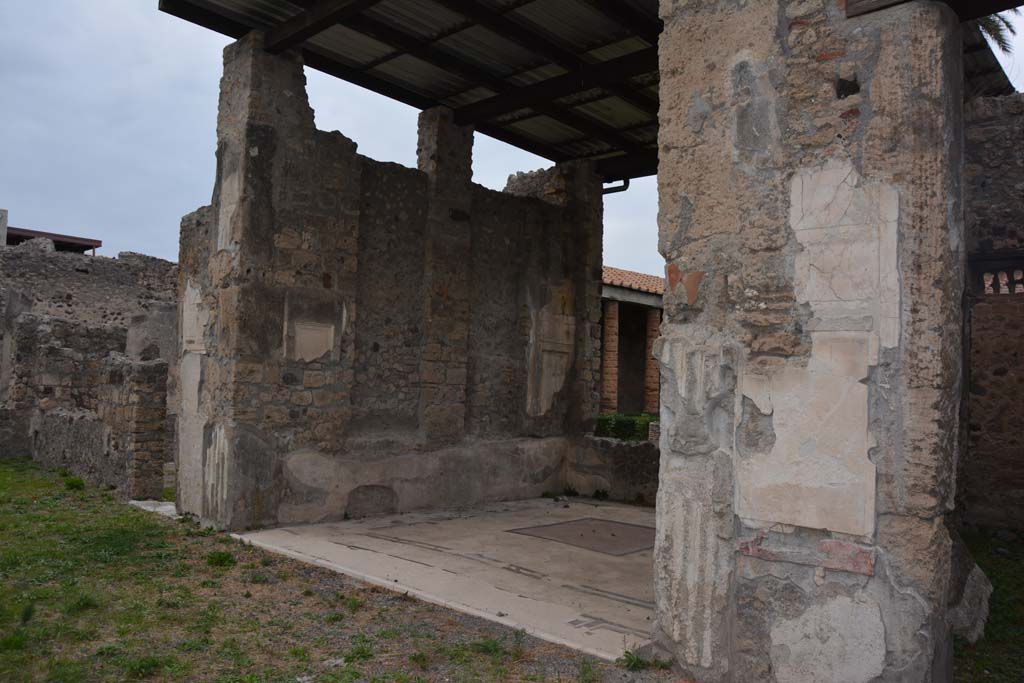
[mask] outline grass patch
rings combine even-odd
[[[69,477],[64,480],[65,488],[71,491],[80,491],[85,489],[85,484],[84,480],[78,477]]]
[[[322,683],[396,683],[437,680],[468,683],[478,681],[569,681],[582,665],[578,654],[551,645],[536,649],[527,635],[474,620],[254,548],[190,521],[172,521],[117,502],[99,487],[68,489],[65,477],[42,470],[27,460],[1,460],[0,465],[0,659],[0,680],[22,683],[110,683],[139,680],[155,683],[293,683],[299,679]]]
[[[231,552],[221,550],[210,552],[207,556],[206,561],[209,566],[222,568],[233,567],[237,562],[235,557]]]
[[[647,659],[635,651],[627,649],[618,661],[619,664],[628,671],[636,672],[650,669],[657,670],[667,670],[672,665],[668,662],[657,659]]]
[[[964,534],[964,538],[974,558],[993,584],[989,615],[984,638],[974,646],[958,639],[954,646],[955,680],[959,683],[1020,683],[1024,676],[1024,541],[1019,536],[1012,540],[1004,540],[990,533]]]

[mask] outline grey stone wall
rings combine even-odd
[[[1024,156],[1020,152],[1024,143],[1024,93],[1004,97],[976,98],[968,102],[965,111],[965,155],[964,180],[967,251],[971,255],[1024,249],[1024,230],[1021,226],[1024,215]]]
[[[76,472],[93,481],[114,486],[126,496],[159,496],[162,487],[156,474],[173,455],[172,432],[167,430],[167,392],[174,392],[165,359],[175,359],[177,346],[176,265],[160,259],[124,252],[116,259],[53,251],[51,241],[37,238],[15,247],[0,248],[0,432],[5,448],[0,458],[32,455],[41,461]],[[146,419],[131,417],[156,400],[159,420],[148,413]]]
[[[557,488],[570,439],[596,414],[596,371],[592,360],[598,339],[601,247],[601,183],[587,166],[568,165],[531,176],[533,184],[514,195],[487,190],[471,183],[472,130],[456,127],[445,109],[421,115],[417,170],[358,156],[355,144],[340,134],[316,131],[305,94],[301,61],[294,55],[268,56],[255,33],[226,49],[218,132],[218,178],[213,203],[183,220],[180,277],[182,333],[178,449],[180,509],[222,526],[237,528],[535,495]]]
[[[656,351],[662,368],[661,457],[655,561],[656,637],[690,676],[699,681],[945,681],[951,679],[951,637],[946,611],[951,581],[951,540],[945,523],[953,503],[959,424],[963,263],[961,39],[956,15],[940,3],[910,2],[848,21],[839,3],[823,0],[775,0],[751,3],[661,1],[659,208],[660,249],[668,264],[665,318]]]
[[[32,413],[30,428],[33,459],[45,466],[68,470],[93,484],[110,486],[122,497],[141,499],[159,499],[164,483],[167,361],[134,361],[121,354],[112,353],[99,362],[98,373],[92,386],[97,394],[91,408],[67,407],[45,401]]]
[[[650,441],[632,442],[587,435],[578,440],[566,461],[565,484],[582,495],[593,496],[596,491],[604,492],[610,500],[653,506],[657,496],[660,454],[657,444]]]

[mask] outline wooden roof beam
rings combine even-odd
[[[658,70],[658,59],[657,48],[648,48],[619,58],[600,63],[585,65],[577,71],[544,80],[535,84],[519,87],[472,104],[461,107],[454,112],[459,123],[472,123],[490,118],[522,108],[596,88],[623,82],[629,78]]]
[[[320,0],[278,26],[266,32],[266,49],[272,53],[278,53],[302,43],[334,25],[358,14],[378,3],[381,0]]]

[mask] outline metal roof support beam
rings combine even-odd
[[[607,182],[656,175],[658,171],[658,153],[656,149],[647,149],[639,152],[596,160],[595,165],[597,173]]]
[[[658,19],[653,19],[638,12],[622,0],[585,0],[585,2],[607,17],[622,25],[652,45],[656,47],[658,43],[658,39],[663,28],[662,22]]]
[[[612,60],[596,64],[586,65],[577,71],[518,88],[460,108],[455,112],[458,123],[471,123],[487,119],[522,108],[596,88],[623,82],[629,78],[658,70],[657,48],[649,48]]]
[[[474,21],[495,33],[530,50],[543,55],[554,63],[570,71],[579,71],[586,63],[579,55],[524,26],[472,0],[433,0],[437,3]],[[609,85],[606,89],[638,109],[650,114],[657,115],[659,103],[644,94],[621,86]]]
[[[266,49],[272,53],[278,53],[295,46],[348,18],[355,16],[379,2],[381,0],[321,0],[268,32],[266,36]]]
[[[349,19],[344,25],[350,29],[368,36],[395,49],[462,77],[476,85],[483,86],[500,93],[510,90],[512,86],[493,74],[438,49],[416,36],[365,16]],[[536,110],[579,131],[601,139],[611,146],[634,152],[639,146],[631,139],[620,134],[616,129],[573,112],[568,108],[552,103],[536,104]]]

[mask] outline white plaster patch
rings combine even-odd
[[[220,189],[217,228],[217,250],[233,250],[237,248],[237,239],[234,234],[233,219],[241,197],[241,186],[239,173],[235,172],[223,179]]]
[[[334,485],[337,479],[337,469],[333,460],[317,451],[309,449],[302,449],[287,454],[285,461],[286,472],[289,477],[300,484],[314,488],[323,489]]]
[[[813,344],[807,367],[785,367],[766,376],[743,372],[740,389],[764,412],[771,412],[776,439],[770,454],[737,461],[736,513],[748,520],[822,529],[867,536],[874,528],[875,468],[867,453],[874,445],[868,426],[868,396],[866,382],[869,367],[877,363],[879,349],[895,347],[899,341],[899,277],[897,267],[898,194],[891,186],[865,185],[849,162],[837,161],[795,174],[792,184],[790,221],[803,250],[796,256],[794,286],[797,302],[809,304],[813,315],[807,327]]]
[[[202,517],[208,519],[223,519],[223,513],[227,512],[228,466],[230,455],[230,431],[227,425],[221,423],[215,425],[212,431],[211,443],[206,450],[203,474],[203,486],[204,496]]]
[[[178,441],[177,468],[177,490],[182,512],[190,513],[198,515],[202,513],[203,488],[203,435],[206,422],[200,408],[200,399],[202,356],[198,354],[187,352],[182,357],[179,367],[179,416],[177,421]]]
[[[332,351],[334,346],[334,325],[309,322],[295,322],[294,329],[293,359],[309,362],[316,360]]]
[[[204,336],[206,327],[209,321],[209,313],[202,304],[202,293],[189,279],[186,284],[181,306],[181,327],[182,351],[187,352],[206,353]]]
[[[777,683],[818,683],[824,681],[833,681],[845,683],[867,683],[883,673],[886,650],[884,626],[878,604],[866,596],[858,595],[855,600],[845,596],[837,596],[823,604],[810,607],[798,617],[776,623],[770,631],[771,645],[770,656]]]
[[[546,305],[532,315],[530,337],[527,353],[528,373],[526,410],[530,416],[540,416],[546,414],[552,407],[555,395],[563,388],[571,366],[574,350],[575,328],[576,323],[573,308],[573,296],[571,283],[552,290],[550,299]]]

